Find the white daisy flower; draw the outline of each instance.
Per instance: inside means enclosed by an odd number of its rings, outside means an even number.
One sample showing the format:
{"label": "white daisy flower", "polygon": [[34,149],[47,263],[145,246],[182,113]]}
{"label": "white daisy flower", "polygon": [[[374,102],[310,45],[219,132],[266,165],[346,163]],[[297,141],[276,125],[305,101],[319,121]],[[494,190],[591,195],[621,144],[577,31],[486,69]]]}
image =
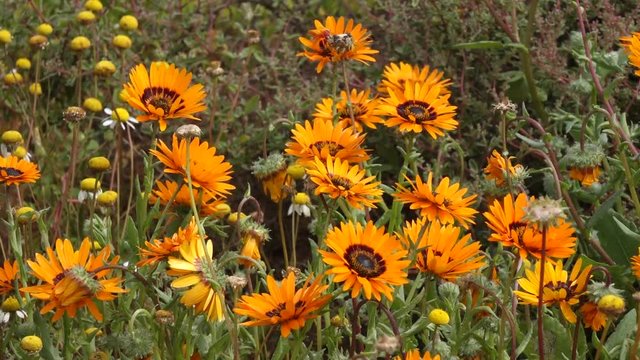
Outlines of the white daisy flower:
{"label": "white daisy flower", "polygon": [[118,123],[124,131],[126,125],[132,129],[136,129],[134,125],[140,123],[135,118],[130,116],[128,111],[123,108],[116,108],[113,110],[109,108],[105,108],[104,111],[106,114],[111,116],[105,118],[102,123],[103,126],[107,126],[114,129]]}
{"label": "white daisy flower", "polygon": [[306,193],[300,192],[293,197],[292,203],[289,208],[287,215],[291,215],[295,212],[298,216],[302,215],[308,218],[311,214],[310,211],[311,209],[309,196]]}

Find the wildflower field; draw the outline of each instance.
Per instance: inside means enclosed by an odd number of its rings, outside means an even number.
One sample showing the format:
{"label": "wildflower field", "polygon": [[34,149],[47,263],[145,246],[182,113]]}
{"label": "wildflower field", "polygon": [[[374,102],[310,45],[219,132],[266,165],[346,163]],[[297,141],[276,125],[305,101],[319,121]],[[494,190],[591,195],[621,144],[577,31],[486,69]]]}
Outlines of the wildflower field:
{"label": "wildflower field", "polygon": [[586,359],[640,360],[640,36],[640,4],[634,0],[304,0],[239,0],[117,1],[7,0],[0,15],[0,359]]}

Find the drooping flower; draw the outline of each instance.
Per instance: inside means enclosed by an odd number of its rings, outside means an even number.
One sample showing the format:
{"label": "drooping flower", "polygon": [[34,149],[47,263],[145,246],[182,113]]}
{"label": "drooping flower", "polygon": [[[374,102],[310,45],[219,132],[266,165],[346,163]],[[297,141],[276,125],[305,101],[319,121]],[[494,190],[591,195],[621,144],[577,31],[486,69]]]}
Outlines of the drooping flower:
{"label": "drooping flower", "polygon": [[231,172],[231,164],[225,161],[222,155],[216,155],[216,147],[210,147],[206,141],[201,142],[199,138],[195,138],[191,140],[185,139],[181,139],[179,143],[176,135],[172,136],[172,145],[171,149],[163,142],[159,140],[157,150],[150,150],[151,154],[157,157],[165,166],[165,173],[182,175],[186,184],[188,182],[186,170],[187,166],[187,146],[189,146],[189,161],[190,173],[193,186],[197,188],[201,188],[205,191],[216,197],[225,197],[236,187],[228,183]]}
{"label": "drooping flower", "polygon": [[31,162],[12,155],[5,157],[0,157],[0,184],[4,183],[6,186],[19,185],[25,183],[35,183],[41,176],[37,165]]}
{"label": "drooping flower", "polygon": [[542,296],[543,304],[550,306],[556,304],[558,304],[566,320],[575,325],[577,318],[571,306],[579,303],[579,297],[585,293],[590,275],[591,264],[582,269],[582,259],[578,259],[574,265],[570,274],[564,268],[561,260],[546,262],[543,281],[544,289],[542,294],[539,293],[540,278],[541,272],[541,261],[536,262],[534,269],[525,269],[525,276],[517,281],[521,289],[514,292],[523,304],[537,305],[539,297]]}
{"label": "drooping flower", "polygon": [[507,180],[507,176],[510,179],[515,178],[517,174],[523,172],[524,168],[521,164],[512,165],[512,161],[516,157],[510,156],[506,158],[501,155],[497,150],[493,150],[491,156],[487,158],[487,165],[484,169],[484,173],[487,179],[494,180],[497,186],[503,186]]}
{"label": "drooping flower", "polygon": [[[526,258],[528,254],[539,259],[541,255],[542,241],[542,229],[538,224],[528,221],[525,216],[528,203],[535,198],[528,198],[526,194],[521,193],[513,200],[511,194],[506,195],[502,202],[495,200],[493,204],[489,206],[489,211],[484,213],[488,227],[493,231],[489,240],[499,242],[508,247],[513,246],[518,248],[521,257]],[[546,242],[546,256],[550,258],[567,258],[575,253],[575,246],[576,240],[573,227],[562,219],[558,219],[555,224],[547,227]]]}
{"label": "drooping flower", "polygon": [[393,359],[396,360],[441,360],[440,355],[438,355],[432,356],[428,350],[424,355],[420,355],[420,353],[418,349],[414,349],[409,351],[403,356],[397,356]]}
{"label": "drooping flower", "polygon": [[287,173],[288,166],[285,157],[279,153],[271,153],[268,157],[259,159],[252,164],[251,169],[253,174],[261,181],[264,192],[270,197],[273,202],[277,203],[281,201],[290,193],[293,180]]}
{"label": "drooping flower", "polygon": [[426,84],[431,87],[436,86],[440,86],[440,95],[446,95],[450,93],[448,88],[451,84],[451,79],[444,78],[444,73],[436,69],[432,69],[428,66],[421,67],[417,65],[413,65],[403,62],[391,63],[385,66],[383,74],[383,78],[378,88],[381,93],[388,93],[390,89],[403,92],[407,84],[419,82]]}
{"label": "drooping flower", "polygon": [[345,128],[340,125],[334,125],[331,121],[315,118],[312,123],[305,121],[304,127],[300,124],[296,124],[295,129],[292,130],[292,141],[288,142],[285,151],[288,154],[298,158],[298,163],[306,167],[312,167],[314,162],[315,157],[319,157],[324,162],[329,156],[353,163],[359,163],[368,160],[369,156],[361,146],[365,139],[365,135],[355,133],[352,127]]}
{"label": "drooping flower", "polygon": [[439,136],[444,136],[444,131],[455,130],[458,125],[458,121],[454,119],[457,108],[449,103],[450,94],[440,95],[441,90],[440,86],[417,82],[406,84],[404,91],[396,89],[388,88],[390,97],[381,99],[381,104],[376,113],[388,117],[385,123],[388,127],[398,126],[401,132],[410,132],[419,133],[426,131],[434,140]]}
{"label": "drooping flower", "polygon": [[348,162],[329,156],[325,162],[321,161],[318,157],[315,161],[315,168],[307,171],[311,181],[317,185],[315,192],[316,195],[325,194],[333,199],[341,198],[348,202],[353,207],[360,209],[364,207],[375,207],[375,203],[380,202],[383,191],[379,188],[380,182],[375,181],[375,176],[366,177],[366,171],[357,165],[350,166]]}
{"label": "drooping flower", "polygon": [[640,76],[640,32],[634,32],[629,36],[625,36],[620,38],[621,44],[627,53],[629,62],[636,68],[635,73],[638,76]]}
{"label": "drooping flower", "polygon": [[[162,181],[158,180],[155,187],[150,195],[149,201],[152,205],[159,201],[164,207],[173,198],[171,205],[173,207],[182,207],[189,210],[191,206],[191,198],[189,194],[189,190],[188,185],[182,184],[178,190],[178,183],[170,180]],[[206,191],[202,191],[197,188],[193,188],[193,198],[199,210],[200,214],[207,216],[216,213],[219,205],[223,203],[222,197],[217,197]]]}
{"label": "drooping flower", "polygon": [[200,120],[193,115],[205,110],[207,106],[202,102],[205,97],[204,87],[200,84],[191,85],[192,75],[185,69],[179,69],[175,65],[164,62],[152,62],[148,72],[144,64],[140,64],[132,69],[129,76],[130,82],[124,85],[125,99],[132,107],[145,113],[137,117],[139,122],[158,121],[161,132],[165,130],[169,119],[184,118],[194,120]]}
{"label": "drooping flower", "polygon": [[463,196],[468,192],[466,188],[461,187],[459,183],[454,183],[450,185],[450,179],[447,177],[443,178],[434,190],[432,185],[434,173],[430,172],[426,183],[423,183],[421,177],[417,175],[415,184],[409,180],[410,189],[406,188],[400,184],[396,184],[398,190],[394,195],[397,199],[403,203],[409,203],[412,210],[419,210],[420,215],[427,217],[429,221],[438,220],[443,224],[451,224],[457,221],[462,226],[467,230],[470,224],[476,224],[472,217],[478,212],[470,207],[478,195]]}
{"label": "drooping flower", "polygon": [[307,321],[318,316],[317,312],[324,307],[331,298],[330,294],[322,295],[329,286],[320,284],[321,276],[312,281],[310,276],[301,287],[296,290],[294,272],[290,272],[278,285],[271,275],[267,275],[267,285],[268,293],[264,293],[248,295],[243,295],[234,309],[235,314],[247,316],[254,319],[240,324],[244,326],[259,326],[280,325],[281,337],[288,337],[292,330],[303,328]]}
{"label": "drooping flower", "polygon": [[599,310],[597,304],[593,302],[589,301],[581,305],[579,309],[585,328],[590,328],[595,331],[599,331],[603,329],[606,323],[607,319],[607,314]]}
{"label": "drooping flower", "polygon": [[573,167],[569,169],[569,177],[580,182],[582,186],[587,187],[591,186],[593,184],[598,182],[601,172],[600,166],[594,166],[592,167],[585,167],[581,168],[577,167]]}
{"label": "drooping flower", "polygon": [[394,235],[386,233],[384,227],[377,228],[370,220],[365,226],[350,221],[332,229],[328,232],[325,242],[330,251],[319,250],[323,260],[331,267],[326,273],[335,275],[332,282],[340,283],[344,282],[343,291],[351,290],[351,296],[355,299],[362,291],[367,299],[371,299],[372,295],[376,300],[381,300],[381,294],[390,300],[394,299],[392,286],[402,285],[408,282],[406,269],[411,262],[404,259],[407,253]]}
{"label": "drooping flower", "polygon": [[198,236],[193,236],[187,241],[183,242],[179,249],[180,257],[169,257],[168,263],[170,268],[166,274],[179,278],[172,281],[171,286],[178,289],[188,288],[180,298],[180,302],[189,307],[195,307],[196,313],[202,313],[211,321],[224,321],[222,283],[223,275],[217,267],[216,262],[212,257],[213,253],[213,246],[210,240],[206,241],[206,249],[203,240]]}
{"label": "drooping flower", "polygon": [[[385,121],[375,114],[379,103],[379,99],[370,99],[370,90],[359,91],[352,89],[349,97],[345,91],[341,91],[339,100],[334,104],[334,100],[331,97],[323,98],[321,102],[316,104],[314,117],[329,121],[333,121],[334,117],[334,105],[337,114],[338,123],[345,128],[354,125],[358,132],[363,132],[363,126],[374,129],[377,123],[382,123]],[[353,121],[350,113],[353,112]],[[351,111],[349,107],[349,101],[351,104]]]}
{"label": "drooping flower", "polygon": [[136,264],[140,267],[162,261],[167,260],[169,256],[176,255],[179,251],[182,244],[190,241],[193,239],[199,240],[200,237],[195,219],[193,218],[185,228],[179,228],[177,232],[170,237],[165,237],[163,240],[155,239],[151,242],[146,240],[145,244],[146,248],[140,248],[140,254],[141,260]]}
{"label": "drooping flower", "polygon": [[120,256],[115,256],[110,261],[111,247],[105,247],[96,255],[91,254],[91,241],[85,237],[77,251],[73,247],[71,241],[67,239],[58,239],[55,246],[55,250],[50,247],[46,249],[48,259],[40,254],[36,254],[36,261],[27,261],[33,275],[44,283],[44,284],[22,288],[19,291],[29,293],[32,297],[48,302],[40,311],[42,315],[54,309],[53,321],[59,320],[65,313],[71,317],[75,317],[79,309],[86,307],[96,320],[102,321],[102,314],[94,301],[113,301],[118,294],[127,292],[120,285],[123,280],[120,276],[107,277],[112,273],[112,269],[106,269],[102,267],[117,265]]}
{"label": "drooping flower", "polygon": [[442,225],[436,220],[427,224],[427,219],[423,217],[415,221],[408,221],[403,228],[403,234],[399,237],[407,249],[415,248],[417,252],[416,267],[423,272],[431,273],[440,278],[449,281],[455,281],[458,277],[478,269],[485,265],[484,258],[480,251],[480,243],[476,241],[470,242],[472,236],[468,233],[460,238],[461,228],[451,225]]}
{"label": "drooping flower", "polygon": [[355,60],[365,64],[368,62],[375,62],[375,60],[371,55],[379,53],[370,47],[372,40],[370,35],[367,30],[360,24],[355,24],[352,18],[347,21],[344,17],[340,17],[336,20],[333,16],[328,16],[324,24],[318,20],[314,21],[315,28],[309,31],[310,38],[299,37],[299,41],[305,46],[305,50],[297,54],[299,56],[304,56],[312,62],[318,62],[316,69],[317,73],[320,73],[326,64],[331,62],[333,63],[350,60]]}
{"label": "drooping flower", "polygon": [[5,260],[2,267],[0,267],[0,295],[6,294],[10,292],[14,289],[14,281],[19,278],[18,262],[14,261],[12,264],[9,260]]}

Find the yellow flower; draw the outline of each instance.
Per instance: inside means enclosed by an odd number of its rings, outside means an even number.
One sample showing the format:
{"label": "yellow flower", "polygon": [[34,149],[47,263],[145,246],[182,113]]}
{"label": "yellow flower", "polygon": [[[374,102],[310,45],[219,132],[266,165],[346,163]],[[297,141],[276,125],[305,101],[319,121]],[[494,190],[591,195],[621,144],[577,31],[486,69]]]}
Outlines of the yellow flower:
{"label": "yellow flower", "polygon": [[103,4],[98,0],[87,0],[84,6],[86,8],[85,9],[96,12],[98,12],[102,11],[103,7]]}
{"label": "yellow flower", "polygon": [[608,319],[607,315],[603,312],[599,311],[598,306],[594,302],[588,301],[582,305],[579,309],[582,316],[583,321],[585,328],[590,328],[595,331],[599,331],[603,329]]}
{"label": "yellow flower", "polygon": [[451,84],[451,80],[447,78],[443,79],[444,73],[436,69],[431,70],[429,66],[421,67],[417,65],[412,65],[401,61],[399,64],[391,63],[385,66],[382,80],[377,90],[382,93],[388,93],[390,89],[397,91],[404,92],[406,85],[418,82],[426,84],[431,87],[436,86],[440,86],[440,95],[446,95],[450,93],[448,88]]}
{"label": "yellow flower", "polygon": [[38,34],[31,36],[28,41],[29,44],[35,48],[44,48],[44,47],[48,42],[48,40],[46,36]]}
{"label": "yellow flower", "polygon": [[287,174],[292,178],[296,180],[302,180],[306,173],[306,169],[302,166],[298,164],[293,164],[288,166],[287,170]]}
{"label": "yellow flower", "polygon": [[76,15],[76,19],[81,23],[86,25],[91,23],[95,21],[96,20],[96,16],[92,11],[84,10],[86,11],[81,11]]}
{"label": "yellow flower", "polygon": [[127,49],[131,47],[132,45],[132,40],[128,36],[120,34],[115,36],[112,41],[113,45],[114,45],[119,48],[123,49]]}
{"label": "yellow flower", "polygon": [[100,171],[98,172],[109,170],[111,166],[109,159],[108,158],[99,156],[101,157],[93,157],[89,159],[88,163],[89,167],[93,170]]}
{"label": "yellow flower", "polygon": [[319,74],[326,64],[332,62],[339,62],[349,60],[355,60],[365,64],[368,62],[375,62],[375,60],[371,55],[379,53],[369,47],[372,41],[370,34],[360,23],[356,25],[352,19],[346,21],[344,17],[340,17],[336,20],[332,15],[326,18],[324,25],[319,19],[314,21],[315,29],[308,31],[311,38],[299,37],[299,41],[303,44],[306,49],[296,55],[300,56],[304,56],[313,62],[318,62],[316,70]]}
{"label": "yellow flower", "polygon": [[441,309],[435,309],[431,310],[428,316],[429,320],[433,323],[437,325],[445,325],[449,323],[450,319],[450,318],[447,312]]}
{"label": "yellow flower", "polygon": [[638,255],[636,255],[632,256],[630,260],[632,272],[639,281],[640,279],[640,246],[638,249]]}
{"label": "yellow flower", "polygon": [[116,67],[114,63],[108,60],[101,60],[95,65],[94,69],[94,73],[101,76],[109,76],[113,75],[116,71]]}
{"label": "yellow flower", "polygon": [[5,84],[10,85],[14,85],[21,84],[24,80],[22,75],[16,71],[11,71],[4,75],[3,79]]}
{"label": "yellow flower", "polygon": [[87,191],[93,192],[98,190],[99,188],[100,190],[101,183],[95,178],[86,178],[81,181],[81,182],[80,186],[82,190]]}
{"label": "yellow flower", "polygon": [[598,311],[604,312],[605,314],[612,315],[619,315],[625,311],[625,303],[624,298],[618,295],[612,294],[608,294],[601,297],[597,303]]}
{"label": "yellow flower", "polygon": [[98,195],[96,199],[98,203],[99,204],[103,206],[111,206],[115,204],[117,200],[118,194],[117,192],[110,190],[102,193]]}
{"label": "yellow flower", "polygon": [[19,271],[18,264],[17,260],[12,263],[6,259],[0,268],[0,295],[10,293],[14,288],[14,281],[20,277]]}
{"label": "yellow flower", "polygon": [[468,229],[470,224],[475,224],[473,218],[477,211],[470,207],[476,198],[476,194],[466,197],[464,197],[467,192],[466,188],[461,187],[459,183],[454,183],[450,185],[450,179],[447,177],[443,178],[434,190],[432,185],[433,179],[433,173],[429,171],[427,182],[423,183],[421,177],[417,175],[415,184],[409,180],[409,184],[412,189],[406,188],[400,184],[396,184],[398,190],[394,195],[401,203],[409,203],[412,210],[419,210],[421,216],[425,216],[431,221],[438,219],[442,224],[452,224],[457,221],[463,228]]}
{"label": "yellow flower", "polygon": [[16,60],[16,66],[20,69],[27,70],[31,68],[31,62],[29,59],[25,58],[20,58]]}
{"label": "yellow flower", "polygon": [[31,94],[37,96],[42,94],[42,88],[40,83],[33,83],[29,86],[28,90]]}
{"label": "yellow flower", "polygon": [[26,206],[24,206],[16,210],[16,214],[15,214],[17,219],[20,224],[24,224],[37,220],[39,214],[33,208]]}
{"label": "yellow flower", "polygon": [[86,99],[85,99],[83,103],[83,107],[87,110],[91,111],[92,112],[98,112],[102,111],[103,107],[101,102],[100,100],[96,98],[91,97]]}
{"label": "yellow flower", "polygon": [[87,49],[91,46],[91,42],[87,37],[81,36],[77,36],[71,40],[70,45],[71,49],[75,51],[81,51]]}
{"label": "yellow flower", "polygon": [[36,28],[36,32],[40,35],[46,36],[50,35],[53,31],[53,27],[50,24],[46,23],[42,23]]}
{"label": "yellow flower", "polygon": [[155,239],[151,242],[146,240],[145,244],[146,248],[140,248],[140,256],[141,260],[137,263],[137,266],[143,266],[166,260],[172,255],[178,255],[181,245],[194,239],[199,241],[201,238],[198,231],[197,224],[194,218],[192,217],[188,225],[184,227],[180,227],[176,233],[170,237],[165,237],[163,240]]}
{"label": "yellow flower", "polygon": [[33,335],[29,335],[31,336],[26,336],[21,339],[20,345],[23,350],[30,354],[36,354],[41,351],[43,347],[43,343],[40,337]]}
{"label": "yellow flower", "polygon": [[125,30],[134,30],[138,28],[138,22],[137,18],[131,15],[126,15],[122,16],[119,22],[120,27]]}
{"label": "yellow flower", "polygon": [[525,276],[517,281],[522,290],[514,291],[523,304],[538,305],[538,297],[542,296],[544,305],[548,305],[559,304],[561,310],[564,316],[570,323],[575,324],[577,318],[571,306],[579,303],[580,296],[584,295],[586,291],[588,278],[590,276],[591,264],[582,269],[582,259],[578,259],[574,265],[570,275],[563,268],[562,261],[546,261],[545,266],[544,277],[543,281],[544,287],[543,294],[539,293],[541,266],[541,261],[536,262],[534,269],[525,269]]}
{"label": "yellow flower", "polygon": [[422,356],[419,351],[420,350],[414,349],[409,351],[408,351],[404,357],[400,356],[396,356],[393,360],[439,360],[441,359],[440,355],[436,355],[432,356],[428,351]]}
{"label": "yellow flower", "polygon": [[19,131],[13,130],[8,130],[4,132],[3,132],[0,139],[2,143],[9,144],[14,144],[23,143],[23,138]]}
{"label": "yellow flower", "polygon": [[12,39],[12,33],[5,29],[0,29],[0,43],[4,44],[8,44],[11,43]]}

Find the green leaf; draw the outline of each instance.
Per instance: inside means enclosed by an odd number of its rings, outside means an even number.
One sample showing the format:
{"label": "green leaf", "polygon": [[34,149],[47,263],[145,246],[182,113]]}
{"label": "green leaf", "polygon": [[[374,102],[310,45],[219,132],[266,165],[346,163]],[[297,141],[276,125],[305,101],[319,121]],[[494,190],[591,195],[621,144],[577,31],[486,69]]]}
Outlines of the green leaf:
{"label": "green leaf", "polygon": [[503,43],[496,41],[476,41],[478,42],[459,43],[452,46],[453,49],[501,49],[505,47]]}
{"label": "green leaf", "polygon": [[255,95],[245,102],[244,107],[244,114],[246,115],[255,112],[259,105],[259,103],[260,97],[257,95]]}
{"label": "green leaf", "polygon": [[590,219],[585,223],[586,228],[592,228],[596,222],[600,221],[613,207],[618,199],[621,195],[623,191],[618,191],[612,195],[604,202],[600,206],[594,213]]}
{"label": "green leaf", "polygon": [[636,254],[638,247],[640,247],[640,235],[630,228],[631,224],[627,223],[623,216],[610,208],[607,212],[594,222],[593,227],[597,232],[598,237],[603,248],[618,265],[623,265],[628,266],[630,257]]}
{"label": "green leaf", "polygon": [[636,311],[637,310],[633,309],[627,313],[617,325],[615,330],[607,339],[604,347],[608,350],[609,354],[616,346],[622,346],[625,340],[633,337],[633,334],[636,328]]}

